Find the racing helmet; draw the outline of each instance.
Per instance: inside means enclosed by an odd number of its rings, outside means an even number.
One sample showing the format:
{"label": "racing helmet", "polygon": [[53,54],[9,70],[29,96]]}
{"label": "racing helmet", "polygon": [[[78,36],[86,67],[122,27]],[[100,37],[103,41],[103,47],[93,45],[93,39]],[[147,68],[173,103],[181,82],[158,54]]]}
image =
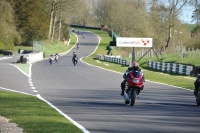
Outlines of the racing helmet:
{"label": "racing helmet", "polygon": [[132,66],[133,69],[135,70],[139,69],[139,63],[137,61],[133,61]]}

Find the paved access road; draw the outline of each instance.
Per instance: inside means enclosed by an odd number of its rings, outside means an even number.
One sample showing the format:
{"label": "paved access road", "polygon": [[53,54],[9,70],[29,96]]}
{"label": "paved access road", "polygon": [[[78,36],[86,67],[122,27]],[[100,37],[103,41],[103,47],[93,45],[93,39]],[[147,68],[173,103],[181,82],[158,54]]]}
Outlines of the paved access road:
{"label": "paved access road", "polygon": [[[140,97],[136,102],[135,106],[132,107],[124,104],[123,97],[120,96],[120,83],[122,80],[122,74],[112,72],[88,65],[80,61],[78,62],[77,66],[73,66],[72,61],[72,52],[75,50],[79,58],[90,55],[95,49],[98,44],[98,37],[93,34],[88,32],[84,32],[85,38],[83,39],[81,35],[78,35],[80,47],[78,50],[74,49],[60,58],[58,62],[52,65],[46,60],[34,63],[32,67],[32,81],[34,86],[37,91],[36,94],[40,94],[45,99],[51,103],[84,127],[91,133],[199,133],[200,129],[200,108],[195,105],[195,99],[191,91],[181,89],[174,87],[146,81],[144,90],[141,92]],[[18,74],[23,77],[21,73]]]}

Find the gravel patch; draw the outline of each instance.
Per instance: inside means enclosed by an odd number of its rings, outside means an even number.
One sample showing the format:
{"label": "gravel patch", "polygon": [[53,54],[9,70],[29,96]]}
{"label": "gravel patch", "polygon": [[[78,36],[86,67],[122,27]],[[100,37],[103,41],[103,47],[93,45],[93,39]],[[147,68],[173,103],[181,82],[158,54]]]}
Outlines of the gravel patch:
{"label": "gravel patch", "polygon": [[10,123],[9,121],[10,120],[4,117],[0,116],[0,133],[23,133],[23,129],[22,129],[17,126],[18,125],[14,123]]}

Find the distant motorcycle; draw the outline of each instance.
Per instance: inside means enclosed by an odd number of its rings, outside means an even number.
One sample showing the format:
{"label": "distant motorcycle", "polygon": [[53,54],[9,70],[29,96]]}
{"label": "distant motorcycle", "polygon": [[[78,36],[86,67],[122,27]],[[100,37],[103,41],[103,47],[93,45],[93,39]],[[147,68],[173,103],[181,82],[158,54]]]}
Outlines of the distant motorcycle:
{"label": "distant motorcycle", "polygon": [[57,62],[59,58],[59,55],[55,55],[55,61]]}
{"label": "distant motorcycle", "polygon": [[198,90],[196,97],[195,95],[196,99],[196,102],[197,106],[200,106],[200,74],[198,74],[197,77],[196,84],[197,82]]}
{"label": "distant motorcycle", "polygon": [[127,79],[126,88],[124,92],[124,98],[125,104],[130,104],[132,106],[134,105],[136,100],[137,96],[142,89],[143,91],[143,85],[144,81],[142,77],[143,77],[142,72],[140,71],[131,71],[130,73],[129,71],[130,78]]}
{"label": "distant motorcycle", "polygon": [[73,61],[73,63],[75,67],[78,61],[78,57],[73,57],[72,63]]}
{"label": "distant motorcycle", "polygon": [[54,59],[51,57],[49,59],[50,65],[52,65]]}
{"label": "distant motorcycle", "polygon": [[77,44],[77,49],[79,49],[79,44]]}

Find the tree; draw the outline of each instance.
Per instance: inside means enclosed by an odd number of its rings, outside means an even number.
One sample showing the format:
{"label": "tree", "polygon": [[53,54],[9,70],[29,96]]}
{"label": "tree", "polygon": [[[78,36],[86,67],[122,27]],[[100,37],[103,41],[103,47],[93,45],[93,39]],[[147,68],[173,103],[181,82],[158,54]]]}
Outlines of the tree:
{"label": "tree", "polygon": [[14,22],[14,12],[12,7],[9,2],[8,2],[5,0],[1,0],[0,3],[0,31],[1,29],[0,36],[0,49],[13,49],[14,45],[19,45],[20,41],[20,36],[16,30],[16,28]]}
{"label": "tree", "polygon": [[[172,38],[172,34],[174,31],[174,29],[178,28],[181,23],[181,22],[178,18],[178,17],[181,13],[182,8],[191,0],[166,0],[164,4],[164,2],[160,2],[156,0],[150,0],[151,5],[150,12],[150,16],[155,16],[152,18],[156,18],[157,15],[157,24],[155,21],[151,21],[154,22],[153,26],[157,31],[155,33],[157,32],[158,35],[154,37],[156,37],[157,43],[161,43],[163,42],[163,38],[165,40],[165,44],[163,45],[161,44],[161,51],[164,51],[169,47],[171,38]],[[159,37],[160,35],[162,40],[159,39]],[[156,44],[158,45],[160,44]]]}
{"label": "tree", "polygon": [[35,40],[37,40],[46,39],[48,34],[49,24],[49,14],[48,16],[49,11],[48,8],[46,8],[48,0],[10,0],[14,8],[15,14],[15,21],[17,29],[17,30],[21,35],[23,40],[22,44],[27,45],[32,45],[32,41]]}
{"label": "tree", "polygon": [[[61,40],[61,35],[62,37],[61,33],[64,33],[61,31],[66,29],[67,28],[62,26],[64,22],[66,17],[65,16],[66,14],[71,13],[74,8],[74,6],[78,0],[72,0],[74,1],[68,0],[55,0],[51,1],[51,9],[52,7],[50,16],[49,33],[49,37],[51,44],[53,41],[55,36],[59,39],[57,40]],[[54,33],[57,31],[57,34]],[[64,40],[65,41],[66,37]],[[69,17],[68,19],[70,19]]]}

